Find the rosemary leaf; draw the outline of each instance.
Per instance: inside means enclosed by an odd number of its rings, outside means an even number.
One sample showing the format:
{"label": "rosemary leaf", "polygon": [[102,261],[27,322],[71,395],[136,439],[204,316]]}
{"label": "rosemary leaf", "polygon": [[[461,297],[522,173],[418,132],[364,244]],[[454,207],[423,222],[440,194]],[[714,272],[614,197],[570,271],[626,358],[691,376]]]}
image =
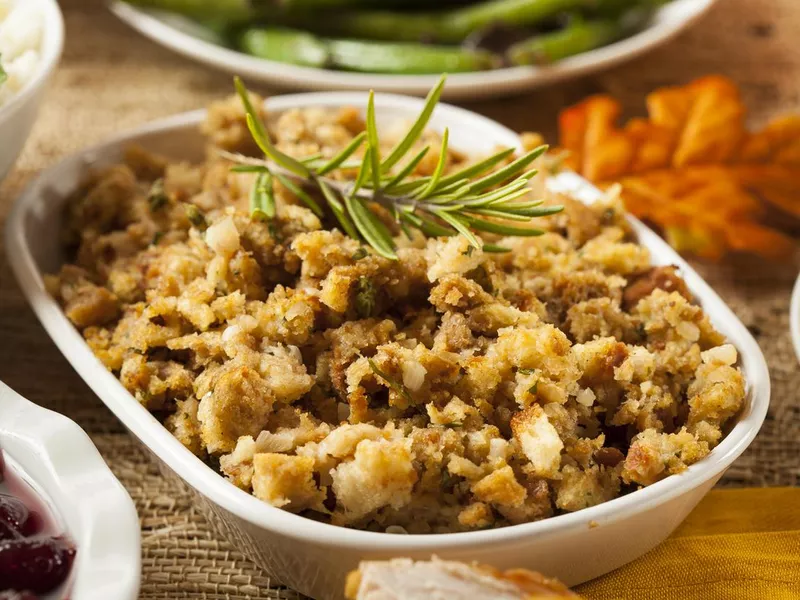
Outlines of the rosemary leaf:
{"label": "rosemary leaf", "polygon": [[317,216],[321,218],[324,216],[324,212],[318,203],[300,186],[289,178],[277,172],[275,176],[281,183],[285,187],[307,205]]}
{"label": "rosemary leaf", "polygon": [[347,196],[344,198],[346,208],[356,227],[361,235],[376,251],[380,255],[388,259],[396,260],[397,256],[395,252],[391,234],[386,227],[364,204],[361,200],[353,196]]}
{"label": "rosemary leaf", "polygon": [[350,195],[355,196],[366,181],[369,171],[369,166],[371,163],[372,148],[368,146],[365,152],[362,160],[361,167],[358,173]]}
{"label": "rosemary leaf", "polygon": [[318,161],[323,158],[323,154],[318,152],[311,155],[301,158],[300,160],[303,164],[308,165]]}
{"label": "rosemary leaf", "polygon": [[470,184],[470,191],[474,193],[490,188],[507,180],[519,173],[547,150],[548,146],[540,146],[517,159],[505,167]]}
{"label": "rosemary leaf", "polygon": [[492,208],[496,210],[502,208],[502,211],[511,214],[524,216],[532,218],[552,215],[562,211],[564,207],[560,205],[525,208],[516,208],[513,204],[509,205],[499,205],[493,204]]}
{"label": "rosemary leaf", "polygon": [[473,229],[508,236],[532,237],[541,235],[545,232],[541,230],[532,228],[522,228],[474,218],[467,216],[462,216]]}
{"label": "rosemary leaf", "polygon": [[456,215],[453,215],[439,209],[434,209],[432,212],[438,217],[450,225],[470,242],[475,248],[481,248],[482,244],[468,227],[467,222],[465,223],[461,218]]}
{"label": "rosemary leaf", "polygon": [[268,172],[258,174],[253,183],[250,194],[250,202],[251,218],[262,221],[274,218],[276,213],[276,206],[273,187],[272,175]]}
{"label": "rosemary leaf", "polygon": [[414,170],[428,152],[430,150],[429,146],[425,146],[422,150],[415,155],[408,163],[389,180],[384,187],[385,191],[389,192],[393,192],[393,188],[398,185],[408,177]]}
{"label": "rosemary leaf", "polygon": [[476,208],[478,209],[468,208],[467,212],[472,215],[478,215],[497,218],[507,220],[521,222],[530,222],[530,217],[488,208]]}
{"label": "rosemary leaf", "polygon": [[426,217],[419,215],[415,215],[419,221],[418,227],[427,237],[438,237],[455,235],[459,232],[451,228],[445,227],[434,221]]}
{"label": "rosemary leaf", "polygon": [[326,163],[322,166],[316,169],[317,175],[322,176],[342,166],[345,161],[353,155],[358,149],[366,138],[366,132],[361,132],[343,149]]}
{"label": "rosemary leaf", "polygon": [[428,123],[438,102],[445,84],[446,76],[442,75],[437,84],[429,93],[425,100],[424,106],[420,114],[415,122],[404,137],[393,149],[381,165],[382,171],[386,172],[406,155],[415,142],[419,139]]}
{"label": "rosemary leaf", "polygon": [[262,165],[255,165],[244,164],[231,167],[231,172],[242,173],[265,173],[269,172],[268,166]]}
{"label": "rosemary leaf", "polygon": [[353,239],[359,240],[360,238],[358,231],[350,218],[347,214],[341,201],[337,198],[336,193],[323,179],[318,179],[320,189],[334,214],[346,234]]}
{"label": "rosemary leaf", "polygon": [[380,158],[380,147],[376,122],[374,98],[374,91],[370,89],[368,100],[366,115],[366,126],[367,138],[370,154],[370,159],[369,168],[371,172],[374,190],[380,190],[380,184],[381,167]]}
{"label": "rosemary leaf", "polygon": [[398,183],[392,189],[384,188],[385,192],[400,196],[413,194],[415,192],[426,186],[430,180],[430,176],[425,176],[409,181]]}
{"label": "rosemary leaf", "polygon": [[308,178],[311,174],[310,170],[303,163],[280,151],[273,145],[265,128],[252,104],[248,92],[240,78],[236,77],[234,81],[238,93],[245,108],[247,125],[256,143],[266,156],[289,171],[301,177]]}
{"label": "rosemary leaf", "polygon": [[472,177],[480,174],[488,170],[514,154],[514,148],[508,148],[445,177],[440,180],[437,191],[444,192],[449,186],[456,185],[462,185],[464,181]]}
{"label": "rosemary leaf", "polygon": [[420,199],[425,199],[433,193],[437,186],[440,180],[445,167],[447,163],[447,159],[449,136],[449,129],[445,128],[442,135],[441,148],[438,162],[432,175],[427,185],[415,195],[415,198]]}
{"label": "rosemary leaf", "polygon": [[511,249],[497,245],[491,244],[484,244],[483,251],[489,253],[507,253],[511,252]]}

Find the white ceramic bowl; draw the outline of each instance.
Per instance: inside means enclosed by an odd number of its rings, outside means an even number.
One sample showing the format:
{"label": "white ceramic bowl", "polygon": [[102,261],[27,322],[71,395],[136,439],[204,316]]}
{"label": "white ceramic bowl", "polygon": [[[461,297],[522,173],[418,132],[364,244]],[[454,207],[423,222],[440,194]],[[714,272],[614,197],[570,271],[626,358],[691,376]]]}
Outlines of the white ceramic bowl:
{"label": "white ceramic bowl", "polygon": [[0,107],[0,182],[7,175],[20,153],[36,119],[46,86],[57,66],[62,52],[64,37],[64,26],[62,16],[56,0],[21,0],[40,9],[43,20],[42,44],[39,63],[35,74],[25,86]]}
{"label": "white ceramic bowl", "polygon": [[[120,18],[142,34],[170,49],[200,62],[243,76],[281,87],[309,90],[372,90],[424,96],[436,83],[439,75],[396,75],[357,73],[305,67],[261,59],[221,46],[208,31],[184,17],[159,11],[140,9],[116,0],[111,5],[111,10]],[[450,74],[444,98],[466,100],[506,95],[590,73],[632,58],[669,40],[698,20],[717,0],[674,0],[657,11],[650,25],[639,33],[613,44],[566,59],[547,67],[513,67],[481,72]]]}
{"label": "white ceramic bowl", "polygon": [[67,594],[71,600],[135,600],[138,594],[141,566],[139,521],[134,505],[127,493],[108,468],[89,438],[80,427],[66,417],[34,405],[0,382],[0,447],[12,468],[37,491],[56,519],[76,543],[77,555],[67,586]]}
{"label": "white ceramic bowl", "polygon": [[[125,145],[134,142],[170,156],[189,160],[203,158],[203,143],[196,127],[205,114],[201,110],[159,121],[71,157],[46,172],[19,198],[7,224],[7,253],[23,291],[48,333],[81,376],[114,413],[161,462],[164,474],[176,474],[194,491],[199,505],[215,525],[241,550],[277,580],[314,598],[340,598],[345,573],[361,560],[399,556],[428,558],[433,554],[449,559],[476,560],[503,568],[530,567],[575,584],[594,578],[637,558],[665,539],[752,441],[764,420],[769,400],[769,378],[764,358],[749,332],[704,281],[668,245],[638,221],[631,220],[643,244],[651,250],[655,264],[678,264],[686,281],[716,325],[739,350],[747,384],[747,403],[731,432],[709,456],[680,475],[670,477],[647,488],[585,510],[537,522],[493,530],[437,535],[395,535],[340,528],[284,512],[235,487],[181,445],[99,362],[43,286],[42,273],[55,272],[63,261],[58,234],[63,200],[75,188],[89,164],[117,162]],[[450,127],[452,147],[486,154],[498,145],[519,146],[519,136],[501,125],[463,109],[441,104],[432,116],[431,127],[438,130]],[[271,97],[266,106],[273,112],[301,106],[366,106],[366,94],[338,92]],[[420,99],[380,94],[376,95],[378,125],[388,118],[411,118],[422,108]],[[598,192],[578,176],[568,173],[552,179],[555,186],[573,191],[588,202],[597,197]]]}

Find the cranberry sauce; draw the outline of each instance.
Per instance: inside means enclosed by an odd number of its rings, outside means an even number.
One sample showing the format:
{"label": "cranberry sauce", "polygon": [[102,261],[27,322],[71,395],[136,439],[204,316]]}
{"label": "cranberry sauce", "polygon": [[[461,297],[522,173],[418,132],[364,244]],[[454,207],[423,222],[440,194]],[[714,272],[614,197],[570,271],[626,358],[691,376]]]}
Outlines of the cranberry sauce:
{"label": "cranberry sauce", "polygon": [[56,522],[34,490],[21,479],[5,462],[0,449],[0,600],[36,600],[40,594],[46,594],[55,590],[65,582],[69,574],[76,552],[73,543],[58,533]]}

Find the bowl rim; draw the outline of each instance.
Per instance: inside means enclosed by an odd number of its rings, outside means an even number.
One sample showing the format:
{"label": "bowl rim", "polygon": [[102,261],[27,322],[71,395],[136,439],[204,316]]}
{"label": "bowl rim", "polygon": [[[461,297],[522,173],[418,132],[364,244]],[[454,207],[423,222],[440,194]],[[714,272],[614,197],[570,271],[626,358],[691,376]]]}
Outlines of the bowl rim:
{"label": "bowl rim", "polygon": [[[204,109],[168,117],[120,134],[101,144],[75,154],[42,173],[16,201],[6,225],[6,245],[12,268],[27,300],[52,339],[86,382],[132,433],[189,485],[225,510],[247,522],[281,535],[319,545],[400,553],[413,550],[440,551],[513,542],[528,537],[549,538],[577,528],[584,529],[589,522],[608,523],[645,511],[691,490],[724,471],[750,444],[764,420],[769,403],[770,381],[763,354],[748,330],[700,276],[657,235],[637,220],[630,221],[640,235],[646,237],[648,247],[655,246],[669,256],[668,263],[678,265],[690,288],[700,299],[715,323],[725,320],[728,336],[737,348],[746,370],[749,401],[739,420],[726,437],[709,455],[679,475],[670,476],[650,486],[587,509],[529,523],[482,531],[436,534],[397,535],[344,528],[302,517],[269,505],[235,486],[192,454],[147,411],[98,360],[46,291],[24,234],[23,220],[28,207],[61,175],[114,152],[142,136],[196,127],[205,115]],[[366,92],[323,92],[276,96],[267,100],[267,109],[273,111],[312,106],[366,105]],[[464,119],[465,127],[492,128],[497,142],[520,147],[520,137],[508,128],[470,111],[442,103],[437,106],[431,124],[435,129],[437,116]],[[390,94],[375,94],[377,110],[419,111],[422,99]],[[573,183],[599,195],[599,190],[576,175],[568,173]]]}
{"label": "bowl rim", "polygon": [[[63,51],[65,34],[65,27],[62,13],[56,0],[34,0],[42,11],[43,27],[41,40],[40,62],[32,79],[26,83],[24,87],[9,98],[7,102],[0,106],[0,126],[7,120],[11,118],[16,111],[27,102],[35,98],[37,92],[50,78],[54,72],[60,60]],[[27,0],[16,0],[20,2]]]}
{"label": "bowl rim", "polygon": [[67,594],[75,600],[102,600],[111,589],[118,600],[136,600],[139,591],[141,564],[140,526],[136,509],[128,493],[108,467],[89,437],[75,422],[60,414],[34,404],[0,381],[0,445],[14,463],[22,469],[20,476],[44,495],[43,499],[55,513],[56,520],[63,525],[77,547],[77,556],[66,584]]}
{"label": "bowl rim", "polygon": [[[216,68],[278,85],[320,90],[332,89],[359,90],[374,88],[381,91],[423,95],[437,83],[438,75],[406,75],[350,72],[288,64],[254,57],[233,49],[224,47],[187,32],[163,20],[164,11],[142,9],[119,0],[112,0],[109,6],[110,11],[136,31],[168,49]],[[641,31],[609,45],[576,55],[549,66],[521,66],[474,72],[454,73],[449,76],[450,84],[444,91],[444,97],[478,98],[503,95],[572,78],[609,67],[635,57],[668,41],[692,25],[707,13],[718,0],[673,0],[668,4],[659,8],[657,20]],[[191,23],[187,18],[170,14],[170,18]]]}

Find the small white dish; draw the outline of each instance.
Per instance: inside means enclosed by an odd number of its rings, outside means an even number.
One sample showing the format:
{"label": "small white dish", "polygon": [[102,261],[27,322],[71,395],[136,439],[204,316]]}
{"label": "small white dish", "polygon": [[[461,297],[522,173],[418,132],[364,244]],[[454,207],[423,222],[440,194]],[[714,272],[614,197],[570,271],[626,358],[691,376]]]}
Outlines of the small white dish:
{"label": "small white dish", "polygon": [[790,306],[790,329],[793,346],[799,362],[800,360],[800,276],[798,276],[793,289]]}
{"label": "small white dish", "polygon": [[41,497],[42,502],[50,509],[58,525],[63,527],[76,546],[77,552],[71,573],[66,585],[67,596],[72,600],[135,600],[138,595],[141,568],[139,519],[133,503],[125,490],[109,469],[87,435],[77,424],[65,417],[28,401],[4,384],[0,383],[0,446],[10,465]]}
{"label": "small white dish", "polygon": [[[216,44],[209,32],[185,17],[159,11],[142,9],[114,0],[111,4],[111,11],[136,30],[165,47],[198,61],[238,75],[285,88],[309,90],[368,90],[424,96],[437,82],[439,75],[392,75],[356,73],[298,66],[257,58]],[[450,74],[444,93],[445,98],[466,100],[507,95],[593,72],[632,58],[667,41],[695,22],[713,5],[716,0],[674,0],[659,9],[646,29],[619,42],[566,59],[547,67],[515,67],[479,72]]]}
{"label": "small white dish", "polygon": [[[717,328],[738,348],[747,384],[747,402],[731,432],[709,456],[680,473],[644,489],[585,510],[512,527],[464,533],[425,535],[397,535],[347,529],[311,520],[273,507],[234,486],[185,448],[102,365],[44,287],[42,274],[56,272],[64,260],[58,236],[63,203],[85,174],[88,165],[110,164],[121,160],[125,146],[134,143],[177,159],[198,160],[204,157],[204,142],[197,128],[206,112],[194,111],[159,121],[119,136],[102,145],[79,152],[42,174],[18,200],[9,218],[6,231],[7,254],[22,290],[45,329],[79,374],[128,429],[159,459],[164,475],[181,478],[195,494],[198,508],[242,551],[278,581],[318,600],[340,598],[345,575],[362,560],[404,557],[428,560],[433,553],[444,559],[479,561],[503,569],[523,567],[541,571],[574,585],[609,572],[642,555],[666,539],[753,440],[764,420],[769,403],[770,385],[765,358],[747,329],[693,269],[653,232],[633,218],[631,223],[656,264],[675,264]],[[488,153],[499,145],[520,147],[520,140],[516,133],[480,115],[442,103],[435,110],[429,127],[436,130],[451,129],[451,146],[477,154]],[[314,106],[366,106],[366,93],[333,92],[272,97],[266,102],[269,112]],[[410,119],[418,114],[423,101],[413,98],[378,93],[375,100],[379,127],[388,119]],[[600,192],[574,173],[566,173],[551,180],[553,185],[591,203]]]}
{"label": "small white dish", "polygon": [[64,37],[64,25],[62,15],[56,0],[21,0],[41,10],[43,22],[40,57],[36,73],[25,86],[0,107],[0,182],[6,176],[18,157],[29,135],[37,116],[42,99],[46,90],[46,86],[57,66],[62,53]]}

